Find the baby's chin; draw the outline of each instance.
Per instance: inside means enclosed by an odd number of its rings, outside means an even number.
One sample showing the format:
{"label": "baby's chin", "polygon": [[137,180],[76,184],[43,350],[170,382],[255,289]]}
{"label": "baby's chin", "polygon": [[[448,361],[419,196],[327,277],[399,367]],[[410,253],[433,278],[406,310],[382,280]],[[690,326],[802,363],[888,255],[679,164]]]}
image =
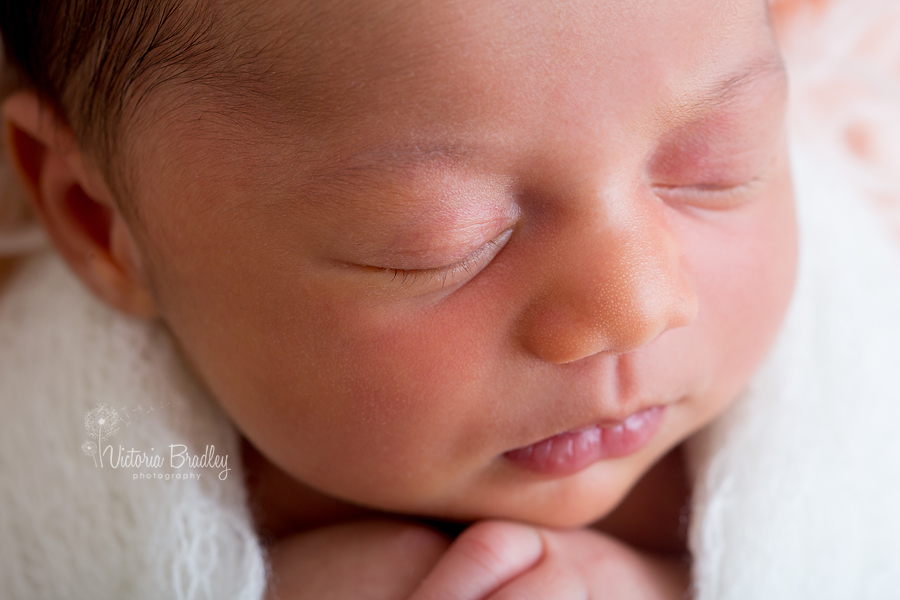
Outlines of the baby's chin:
{"label": "baby's chin", "polygon": [[537,526],[555,528],[577,528],[587,526],[605,518],[617,508],[643,473],[619,473],[611,480],[608,472],[599,477],[592,477],[589,469],[583,473],[558,480],[534,482],[479,491],[471,490],[464,496],[439,505],[411,511],[425,517],[443,520],[470,522],[488,519],[500,519],[524,522]]}
{"label": "baby's chin", "polygon": [[527,523],[535,526],[564,529],[585,527],[601,520],[615,510],[620,503],[625,494],[620,497],[612,498],[598,498],[594,497],[572,498],[564,502],[555,499],[510,505],[508,502],[503,502],[498,506],[475,511],[441,511],[437,514],[427,514],[428,518],[453,521],[472,522],[489,519],[500,519]]}

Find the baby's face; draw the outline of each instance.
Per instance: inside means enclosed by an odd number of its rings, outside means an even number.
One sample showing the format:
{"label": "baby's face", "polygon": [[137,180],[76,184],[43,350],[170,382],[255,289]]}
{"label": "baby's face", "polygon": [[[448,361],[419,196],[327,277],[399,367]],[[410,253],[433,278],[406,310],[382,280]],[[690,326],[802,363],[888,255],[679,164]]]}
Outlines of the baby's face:
{"label": "baby's face", "polygon": [[269,0],[250,28],[272,68],[260,94],[236,99],[246,107],[232,112],[210,97],[159,93],[154,125],[140,132],[140,172],[135,182],[146,271],[164,316],[196,369],[247,439],[283,470],[326,494],[386,510],[461,518],[501,516],[551,525],[583,525],[610,510],[657,459],[720,413],[747,383],[778,330],[795,280],[795,226],[783,126],[786,85],[762,0],[602,0],[422,3],[411,0],[318,3],[314,10],[290,0]]}

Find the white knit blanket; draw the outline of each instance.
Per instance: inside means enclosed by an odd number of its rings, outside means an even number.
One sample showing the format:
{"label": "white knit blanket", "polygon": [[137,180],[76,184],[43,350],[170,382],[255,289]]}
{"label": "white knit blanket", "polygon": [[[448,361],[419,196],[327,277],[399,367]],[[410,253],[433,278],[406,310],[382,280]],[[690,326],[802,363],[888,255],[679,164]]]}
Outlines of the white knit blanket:
{"label": "white knit blanket", "polygon": [[[236,432],[187,372],[164,329],[116,314],[88,295],[53,254],[32,257],[0,295],[0,598],[12,600],[77,599],[260,599],[265,585],[265,560],[247,511]],[[860,199],[802,156],[795,156],[801,229],[801,267],[795,297],[777,345],[745,395],[721,419],[689,443],[689,464],[695,492],[689,542],[695,558],[696,598],[770,600],[900,598],[900,266],[900,252]],[[171,463],[173,452],[182,458],[207,456],[215,466]],[[134,464],[144,457],[159,456],[162,464]],[[117,450],[99,457],[98,446]]]}
{"label": "white knit blanket", "polygon": [[900,599],[900,310],[900,251],[860,197],[797,151],[794,158],[801,240],[800,272],[793,302],[776,346],[744,396],[724,415],[687,445],[694,492],[690,545],[695,560],[694,577],[697,599]]}
{"label": "white knit blanket", "polygon": [[[247,510],[236,431],[190,376],[161,326],[131,320],[105,307],[87,293],[55,255],[46,253],[30,259],[0,296],[0,600],[164,600],[259,600],[265,585],[265,562]],[[191,468],[180,459],[205,455],[208,448],[221,460],[219,466]],[[134,465],[142,455],[164,459],[162,465]],[[112,455],[99,456],[98,443],[114,448]]]}

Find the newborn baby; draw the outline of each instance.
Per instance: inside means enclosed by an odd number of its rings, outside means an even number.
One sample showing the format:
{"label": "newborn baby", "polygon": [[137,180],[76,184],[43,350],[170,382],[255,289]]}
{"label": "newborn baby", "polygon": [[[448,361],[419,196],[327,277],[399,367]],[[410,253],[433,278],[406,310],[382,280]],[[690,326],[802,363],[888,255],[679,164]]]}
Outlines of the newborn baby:
{"label": "newborn baby", "polygon": [[[3,107],[11,156],[47,232],[72,269],[95,294],[128,315],[164,321],[191,367],[246,440],[244,460],[260,533],[271,539],[272,597],[380,597],[455,598],[681,597],[688,582],[677,518],[685,495],[678,446],[721,413],[747,384],[777,334],[794,285],[797,240],[785,131],[786,79],[764,0],[621,0],[511,3],[458,0],[450,3],[376,2],[70,0],[59,4],[4,2],[2,34],[19,79]],[[476,523],[454,542],[421,520],[445,530]]]}

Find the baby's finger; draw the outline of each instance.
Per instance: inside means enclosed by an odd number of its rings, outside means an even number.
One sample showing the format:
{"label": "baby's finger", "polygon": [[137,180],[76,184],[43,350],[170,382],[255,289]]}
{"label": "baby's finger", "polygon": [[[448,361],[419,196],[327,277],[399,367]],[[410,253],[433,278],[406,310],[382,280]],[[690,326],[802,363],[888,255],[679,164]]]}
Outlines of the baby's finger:
{"label": "baby's finger", "polygon": [[[535,568],[510,582],[489,596],[486,600],[584,600],[592,597],[588,583],[576,571],[557,561],[544,561]],[[633,600],[641,596],[630,597],[624,596]]]}
{"label": "baby's finger", "polygon": [[409,600],[481,600],[515,577],[535,565],[543,554],[543,540],[536,529],[525,525],[500,521],[484,521],[471,526],[457,538],[417,590],[410,596]]}

